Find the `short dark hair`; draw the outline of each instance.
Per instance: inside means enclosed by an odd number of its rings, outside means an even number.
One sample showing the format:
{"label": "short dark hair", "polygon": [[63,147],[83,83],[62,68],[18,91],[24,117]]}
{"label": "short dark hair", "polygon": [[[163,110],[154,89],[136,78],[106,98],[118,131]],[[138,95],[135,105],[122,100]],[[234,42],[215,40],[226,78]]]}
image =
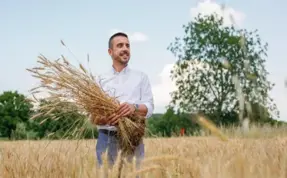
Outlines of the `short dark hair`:
{"label": "short dark hair", "polygon": [[125,33],[122,32],[118,32],[114,34],[109,38],[108,47],[111,48],[112,48],[112,42],[113,38],[114,38],[118,36],[122,36],[128,38],[128,35]]}

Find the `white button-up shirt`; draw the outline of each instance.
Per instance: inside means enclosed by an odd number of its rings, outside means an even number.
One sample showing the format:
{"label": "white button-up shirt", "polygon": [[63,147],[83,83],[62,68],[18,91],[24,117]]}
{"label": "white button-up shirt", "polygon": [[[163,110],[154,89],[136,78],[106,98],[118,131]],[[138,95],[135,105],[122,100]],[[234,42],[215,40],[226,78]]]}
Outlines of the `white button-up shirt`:
{"label": "white button-up shirt", "polygon": [[[152,92],[151,87],[148,76],[143,72],[132,69],[127,66],[120,72],[115,71],[113,68],[103,75],[99,76],[97,80],[98,84],[102,87],[105,92],[112,97],[117,97],[120,103],[127,102],[131,104],[144,104],[147,108],[148,111],[146,117],[147,118],[151,117],[154,109],[154,101]],[[98,129],[116,130],[116,127],[107,125],[97,125]]]}

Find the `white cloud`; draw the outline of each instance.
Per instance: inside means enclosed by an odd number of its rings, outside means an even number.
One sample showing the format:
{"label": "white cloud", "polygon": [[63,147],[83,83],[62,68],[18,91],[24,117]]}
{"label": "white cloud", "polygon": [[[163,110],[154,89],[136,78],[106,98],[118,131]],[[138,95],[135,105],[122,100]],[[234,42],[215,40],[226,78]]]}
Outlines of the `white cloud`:
{"label": "white cloud", "polygon": [[[155,109],[155,113],[159,112],[163,112],[165,111],[165,107],[169,104],[171,100],[171,96],[170,93],[177,90],[177,88],[175,84],[175,81],[172,81],[171,76],[171,71],[173,68],[175,64],[173,63],[164,65],[162,70],[158,75],[159,79],[160,77],[160,82],[152,87],[152,90],[154,98]],[[188,64],[189,71],[192,72],[194,67],[197,66],[195,67],[204,68],[202,67],[208,68],[208,66],[203,63],[196,60],[194,61],[187,62]],[[188,75],[184,76],[182,77],[188,77],[186,76]]]}
{"label": "white cloud", "polygon": [[113,35],[115,33],[119,32],[123,32],[127,34],[128,35],[131,42],[144,42],[148,40],[147,34],[146,36],[144,33],[140,32],[126,32],[119,29],[113,29],[111,30],[109,35]]}
{"label": "white cloud", "polygon": [[161,72],[158,76],[160,77],[160,82],[152,87],[152,91],[154,96],[155,112],[162,112],[161,108],[162,109],[166,106],[168,105],[171,100],[170,92],[171,92],[177,89],[176,88],[175,84],[172,81],[170,77],[170,73],[172,69],[174,64],[166,64]]}
{"label": "white cloud", "polygon": [[148,37],[144,34],[140,32],[135,32],[131,34],[130,37],[131,41],[136,42],[143,42],[148,40]]}
{"label": "white cloud", "polygon": [[239,26],[242,26],[243,22],[245,18],[245,14],[230,7],[224,6],[221,5],[212,0],[201,0],[196,7],[192,7],[190,10],[191,17],[193,18],[197,16],[200,12],[203,15],[209,15],[213,13],[215,13],[224,18],[224,25],[228,26],[234,23]]}

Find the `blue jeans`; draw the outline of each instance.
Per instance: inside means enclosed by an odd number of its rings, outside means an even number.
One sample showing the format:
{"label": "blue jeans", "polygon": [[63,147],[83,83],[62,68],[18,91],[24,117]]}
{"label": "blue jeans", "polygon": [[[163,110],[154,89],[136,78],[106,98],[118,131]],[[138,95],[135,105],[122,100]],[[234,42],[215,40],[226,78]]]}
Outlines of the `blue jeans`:
{"label": "blue jeans", "polygon": [[[117,138],[114,136],[108,135],[104,133],[100,132],[99,133],[96,146],[96,154],[98,165],[101,166],[103,162],[102,160],[103,152],[104,154],[107,150],[108,152],[108,161],[110,166],[113,166],[117,158],[119,150],[119,147]],[[136,157],[136,168],[139,168],[142,160],[143,160],[144,156],[144,145],[142,141],[141,143],[136,149],[134,155],[132,155],[128,158]]]}

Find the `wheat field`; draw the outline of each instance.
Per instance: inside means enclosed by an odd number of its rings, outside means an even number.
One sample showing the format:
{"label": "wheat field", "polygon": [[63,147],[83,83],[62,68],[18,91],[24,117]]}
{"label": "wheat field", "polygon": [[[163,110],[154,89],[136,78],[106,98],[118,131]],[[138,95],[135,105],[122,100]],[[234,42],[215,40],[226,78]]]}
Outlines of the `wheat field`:
{"label": "wheat field", "polygon": [[[223,141],[216,137],[212,136],[186,137],[158,138],[147,138],[144,140],[146,152],[144,162],[139,170],[135,169],[134,164],[128,164],[123,167],[121,177],[134,177],[139,174],[141,177],[152,178],[174,177],[183,178],[249,178],[283,178],[287,177],[287,134],[286,129],[266,129],[256,130],[257,129],[250,130],[248,136],[243,136],[235,132],[237,130],[232,128],[233,134],[229,133],[231,137],[227,142]],[[0,178],[73,178],[118,177],[118,162],[112,169],[108,169],[107,164],[101,168],[96,168],[95,149],[96,140],[63,140],[51,141],[47,140],[35,141],[25,141],[0,141]]]}

